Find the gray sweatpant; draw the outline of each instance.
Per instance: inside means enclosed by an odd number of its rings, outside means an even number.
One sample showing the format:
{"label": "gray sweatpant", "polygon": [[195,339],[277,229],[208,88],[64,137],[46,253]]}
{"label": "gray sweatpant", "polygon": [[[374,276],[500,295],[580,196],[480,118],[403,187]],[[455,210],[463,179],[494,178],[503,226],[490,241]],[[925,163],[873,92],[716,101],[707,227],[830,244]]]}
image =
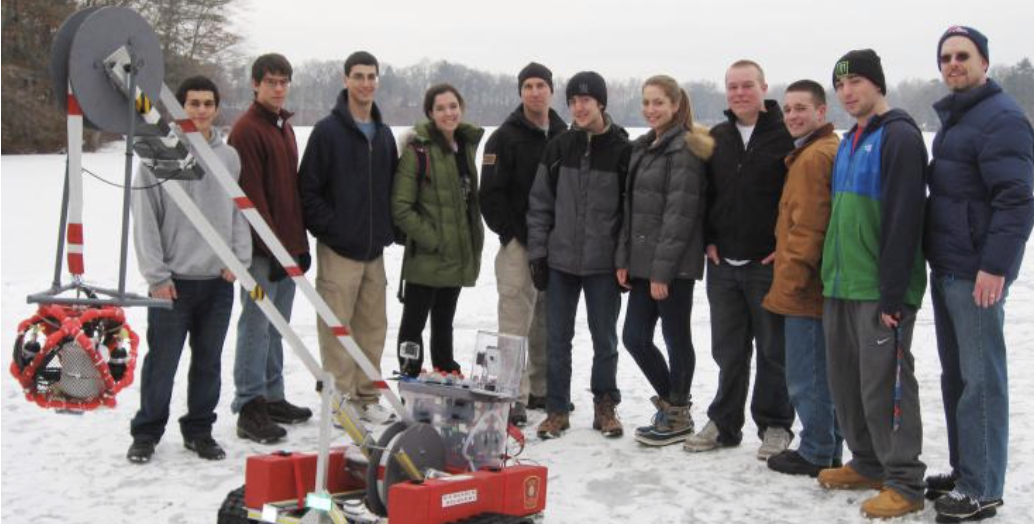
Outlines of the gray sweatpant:
{"label": "gray sweatpant", "polygon": [[925,464],[919,460],[922,448],[922,426],[917,382],[914,371],[914,360],[910,348],[915,319],[915,310],[906,306],[899,325],[903,356],[901,372],[902,391],[900,428],[893,431],[893,417],[897,356],[894,330],[881,323],[878,302],[828,299],[824,303],[823,322],[827,351],[828,376],[840,429],[853,457],[849,464],[855,471],[868,478],[884,481],[884,485],[913,500],[923,498]]}

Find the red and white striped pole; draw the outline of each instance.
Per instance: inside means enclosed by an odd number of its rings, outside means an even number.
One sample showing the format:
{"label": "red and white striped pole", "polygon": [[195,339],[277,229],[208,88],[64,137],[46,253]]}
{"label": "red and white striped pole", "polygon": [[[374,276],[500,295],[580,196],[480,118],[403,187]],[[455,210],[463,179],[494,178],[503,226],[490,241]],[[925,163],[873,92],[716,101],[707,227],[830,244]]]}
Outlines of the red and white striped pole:
{"label": "red and white striped pole", "polygon": [[82,222],[83,200],[82,165],[83,115],[77,99],[74,95],[69,84],[67,95],[67,128],[68,146],[67,150],[68,166],[69,197],[67,207],[66,243],[68,268],[74,279],[80,279],[84,272],[83,226]]}

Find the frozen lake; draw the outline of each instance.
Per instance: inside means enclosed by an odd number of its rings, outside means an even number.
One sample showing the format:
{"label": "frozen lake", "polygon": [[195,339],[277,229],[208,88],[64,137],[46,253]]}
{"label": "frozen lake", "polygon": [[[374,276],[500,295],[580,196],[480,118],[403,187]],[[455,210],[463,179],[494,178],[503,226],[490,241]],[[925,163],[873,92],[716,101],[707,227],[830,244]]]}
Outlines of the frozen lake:
{"label": "frozen lake", "polygon": [[[0,381],[2,520],[12,523],[211,523],[226,493],[242,484],[245,456],[280,449],[315,450],[318,429],[314,422],[290,428],[289,438],[274,449],[234,437],[235,418],[231,413],[234,320],[223,356],[223,394],[214,435],[227,449],[227,460],[206,463],[184,449],[173,420],[151,464],[139,466],[125,462],[129,421],[139,404],[138,382],[120,395],[118,409],[97,411],[80,416],[56,414],[26,402],[18,385],[7,373]],[[547,522],[757,523],[762,522],[860,523],[859,502],[868,494],[824,491],[813,480],[776,474],[755,458],[755,428],[748,420],[743,446],[705,454],[687,455],[678,446],[646,450],[629,437],[606,441],[591,429],[591,395],[588,391],[591,346],[582,306],[575,338],[572,429],[564,438],[544,443],[532,436],[521,459],[550,467]],[[33,313],[24,296],[50,286],[65,157],[57,155],[2,156],[0,203],[2,231],[0,348],[12,348],[17,324]],[[1030,255],[1022,274],[1010,291],[1006,337],[1010,347],[1011,447],[1004,505],[994,523],[1034,523],[1034,375],[1034,255]],[[89,282],[112,288],[117,278],[120,191],[85,176],[86,275]],[[948,461],[931,306],[927,298],[918,318],[914,343],[925,428],[923,458],[933,472],[946,471]],[[499,243],[489,234],[477,287],[462,290],[456,321],[457,361],[469,363],[477,329],[494,330],[496,294],[492,263]],[[697,286],[692,325],[697,355],[693,414],[699,428],[706,420],[705,411],[717,385],[717,369],[710,356],[709,313],[702,286]],[[628,430],[649,420],[651,389],[630,358],[622,351],[618,380],[625,400],[618,410]],[[315,408],[318,401],[311,379],[297,358],[288,357],[284,365],[289,399]],[[118,182],[124,158],[119,147],[110,147],[103,152],[85,155],[83,167]],[[313,352],[317,354],[314,310],[299,297],[295,304],[293,325]],[[390,297],[395,296],[402,250],[395,246],[386,251]],[[174,419],[185,410],[185,365],[181,365],[172,410]],[[389,297],[389,349],[396,336],[402,306]],[[142,336],[145,331],[145,310],[128,310],[129,322]],[[131,255],[128,285],[133,291],[146,291]],[[934,512],[930,505],[923,513],[901,519],[905,522],[933,522]],[[381,365],[387,375],[395,368],[394,351],[387,350]],[[530,435],[543,415],[534,411],[527,431]],[[4,370],[10,365],[10,351],[3,350]],[[308,129],[299,129],[299,140],[304,143]]]}

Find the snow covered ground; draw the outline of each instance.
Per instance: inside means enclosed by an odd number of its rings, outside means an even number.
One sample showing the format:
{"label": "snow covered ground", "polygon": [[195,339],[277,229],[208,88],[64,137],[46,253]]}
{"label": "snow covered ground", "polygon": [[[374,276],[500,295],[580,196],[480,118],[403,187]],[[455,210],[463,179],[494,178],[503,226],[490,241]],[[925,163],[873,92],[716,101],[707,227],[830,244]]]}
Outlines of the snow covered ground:
{"label": "snow covered ground", "polygon": [[[227,492],[243,484],[245,456],[279,449],[315,450],[318,426],[313,422],[291,428],[288,439],[274,449],[235,438],[231,410],[234,321],[223,357],[223,394],[214,436],[226,447],[228,458],[220,462],[204,462],[182,447],[175,419],[185,411],[185,364],[180,368],[168,432],[150,465],[129,465],[123,456],[130,442],[128,424],[139,403],[138,382],[119,396],[119,407],[76,416],[45,411],[25,401],[18,383],[6,372],[17,324],[35,310],[24,302],[26,295],[48,288],[51,280],[64,157],[56,155],[2,157],[2,286],[0,410],[2,520],[12,523],[210,523]],[[607,441],[591,429],[591,395],[588,390],[591,344],[581,307],[575,341],[572,430],[562,439],[542,443],[532,435],[522,458],[550,467],[547,513],[549,523],[600,522],[722,522],[739,523],[780,522],[839,523],[866,522],[857,509],[867,493],[827,492],[810,479],[777,475],[756,459],[755,426],[748,420],[743,446],[693,456],[676,447],[644,449],[629,436]],[[1029,260],[1010,293],[1006,336],[1010,347],[1011,449],[1004,505],[995,523],[1034,523],[1034,397],[1034,261]],[[117,278],[120,192],[86,176],[86,265],[88,281],[112,288]],[[948,462],[931,307],[927,298],[917,323],[914,347],[921,389],[925,436],[923,458],[933,471],[945,471]],[[463,290],[456,319],[457,360],[469,363],[477,329],[494,330],[496,297],[493,262],[498,242],[489,234],[477,287]],[[717,368],[710,357],[709,314],[702,286],[697,288],[692,325],[697,355],[693,413],[699,427],[706,421],[705,411],[717,385]],[[622,354],[618,378],[625,399],[619,410],[628,431],[649,419],[651,389],[627,354]],[[297,358],[288,356],[284,365],[289,399],[315,408],[318,402],[312,380]],[[84,167],[111,180],[120,180],[124,157],[118,147],[85,156]],[[295,304],[293,326],[317,356],[315,313],[299,296]],[[390,298],[395,296],[402,250],[394,246],[386,251]],[[388,348],[393,347],[402,305],[389,298]],[[143,336],[146,327],[143,309],[127,311],[132,326]],[[128,285],[134,291],[146,290],[131,256]],[[934,510],[929,506],[923,513],[900,519],[904,522],[934,522]],[[381,365],[386,374],[395,368],[394,351],[387,350]],[[545,415],[534,411],[528,434]]]}

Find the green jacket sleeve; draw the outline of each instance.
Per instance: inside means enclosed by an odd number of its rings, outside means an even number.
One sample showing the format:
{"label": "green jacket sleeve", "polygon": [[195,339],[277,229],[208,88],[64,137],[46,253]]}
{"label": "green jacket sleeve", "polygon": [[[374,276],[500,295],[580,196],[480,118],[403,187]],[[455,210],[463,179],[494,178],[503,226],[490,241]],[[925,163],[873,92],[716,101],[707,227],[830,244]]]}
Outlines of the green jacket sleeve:
{"label": "green jacket sleeve", "polygon": [[[440,239],[437,231],[429,218],[422,212],[419,202],[421,189],[417,178],[418,162],[413,147],[406,147],[399,162],[394,182],[392,198],[392,213],[396,226],[404,232],[409,239],[427,251],[435,252],[439,249]],[[427,168],[430,169],[430,161]]]}

